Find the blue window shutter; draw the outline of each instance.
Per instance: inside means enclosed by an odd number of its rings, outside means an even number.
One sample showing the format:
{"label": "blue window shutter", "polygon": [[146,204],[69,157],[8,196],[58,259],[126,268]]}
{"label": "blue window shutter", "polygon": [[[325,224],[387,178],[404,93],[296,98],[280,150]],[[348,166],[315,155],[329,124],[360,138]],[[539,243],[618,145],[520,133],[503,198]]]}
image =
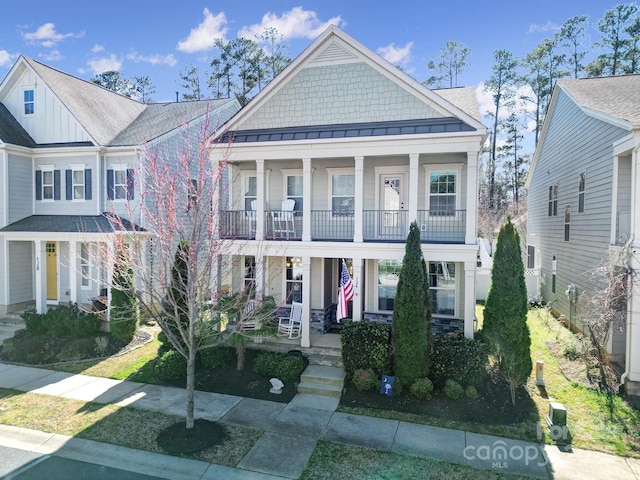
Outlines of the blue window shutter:
{"label": "blue window shutter", "polygon": [[66,200],[71,200],[73,199],[72,192],[72,170],[65,170],[65,184],[66,196]]}
{"label": "blue window shutter", "polygon": [[35,173],[35,190],[36,200],[42,200],[42,171],[38,170]]}
{"label": "blue window shutter", "polygon": [[107,170],[107,199],[109,200],[113,200],[115,195],[114,194],[114,172],[112,169],[108,169],[110,170]]}
{"label": "blue window shutter", "polygon": [[127,200],[133,200],[134,198],[135,183],[134,182],[134,169],[127,169]]}
{"label": "blue window shutter", "polygon": [[92,178],[91,169],[85,169],[84,175],[85,185],[85,199],[87,200],[91,200],[92,198],[92,181],[91,183]]}
{"label": "blue window shutter", "polygon": [[54,170],[54,200],[60,200],[61,198],[61,177],[60,170]]}

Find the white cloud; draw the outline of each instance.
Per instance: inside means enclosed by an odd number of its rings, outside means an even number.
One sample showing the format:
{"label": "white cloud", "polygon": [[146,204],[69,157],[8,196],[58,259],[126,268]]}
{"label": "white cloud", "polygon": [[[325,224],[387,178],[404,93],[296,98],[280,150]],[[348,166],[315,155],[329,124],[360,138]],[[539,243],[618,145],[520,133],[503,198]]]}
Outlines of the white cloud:
{"label": "white cloud", "polygon": [[56,31],[54,23],[49,22],[42,25],[33,32],[22,33],[23,39],[30,43],[37,44],[47,48],[51,48],[63,40],[70,37],[80,37],[84,36],[84,31],[77,34],[71,33],[60,33]]}
{"label": "white cloud", "polygon": [[14,54],[10,54],[8,51],[4,50],[0,50],[0,67],[5,67],[10,66],[18,55]]}
{"label": "white cloud", "polygon": [[263,33],[264,29],[268,27],[274,27],[278,32],[285,39],[301,38],[314,39],[323,31],[331,25],[342,26],[347,25],[340,16],[331,18],[324,23],[318,18],[316,12],[309,10],[305,10],[301,7],[295,7],[279,16],[271,12],[266,13],[259,24],[255,24],[243,27],[238,34],[239,37],[249,38],[253,39],[258,35]]}
{"label": "white cloud", "polygon": [[177,64],[177,60],[173,54],[163,55],[157,54],[146,56],[140,54],[136,51],[132,51],[126,55],[127,59],[136,63],[144,62],[148,63],[152,65],[160,65],[164,64],[172,67]]}
{"label": "white cloud", "polygon": [[414,42],[409,42],[403,47],[396,47],[394,43],[388,45],[377,49],[377,53],[381,56],[386,60],[394,65],[404,66],[408,65],[411,59],[411,50]]}
{"label": "white cloud", "polygon": [[58,61],[64,59],[64,58],[61,53],[57,50],[52,50],[47,53],[41,53],[40,52],[39,57],[49,62],[54,61]]}
{"label": "white cloud", "polygon": [[[118,59],[116,55],[112,54],[108,57],[105,57],[93,59],[87,62],[88,67],[89,65],[89,70],[93,75],[97,75],[104,72],[109,71],[120,71],[122,64],[122,60]],[[86,73],[88,71],[83,69],[82,73]]]}
{"label": "white cloud", "polygon": [[92,53],[97,53],[101,52],[105,50],[104,46],[99,44],[95,44],[91,50]]}
{"label": "white cloud", "polygon": [[225,40],[227,31],[227,20],[224,12],[215,15],[206,7],[203,12],[204,18],[203,22],[199,24],[196,28],[191,29],[189,36],[185,39],[178,42],[176,49],[186,53],[192,53],[209,50],[214,46],[215,40],[219,38]]}
{"label": "white cloud", "polygon": [[561,27],[549,20],[543,25],[532,23],[529,27],[528,34],[535,33],[541,33],[554,32],[559,31]]}

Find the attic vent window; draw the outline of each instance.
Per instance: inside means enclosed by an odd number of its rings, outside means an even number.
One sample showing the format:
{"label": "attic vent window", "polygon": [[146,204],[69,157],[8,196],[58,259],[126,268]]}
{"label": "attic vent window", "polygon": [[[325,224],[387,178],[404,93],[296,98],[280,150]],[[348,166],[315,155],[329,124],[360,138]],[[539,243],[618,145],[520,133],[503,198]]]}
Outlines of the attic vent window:
{"label": "attic vent window", "polygon": [[24,115],[33,115],[35,112],[35,104],[34,100],[35,96],[33,89],[24,90]]}

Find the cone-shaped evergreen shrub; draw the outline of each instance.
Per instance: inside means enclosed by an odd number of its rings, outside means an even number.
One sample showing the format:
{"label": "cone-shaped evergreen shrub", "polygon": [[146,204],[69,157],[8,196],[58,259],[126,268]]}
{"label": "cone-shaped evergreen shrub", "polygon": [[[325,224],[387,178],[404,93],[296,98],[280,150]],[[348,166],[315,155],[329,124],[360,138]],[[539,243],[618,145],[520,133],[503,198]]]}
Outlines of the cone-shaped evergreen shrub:
{"label": "cone-shaped evergreen shrub", "polygon": [[110,332],[115,338],[124,343],[128,343],[133,339],[138,326],[138,302],[135,296],[134,291],[133,269],[122,255],[115,268],[111,293]]}
{"label": "cone-shaped evergreen shrub", "polygon": [[396,292],[392,322],[392,338],[394,350],[394,372],[403,384],[412,385],[416,379],[426,377],[429,371],[429,361],[431,334],[431,316],[427,269],[422,253],[420,241],[420,232],[417,222],[412,222],[406,244],[405,254]]}
{"label": "cone-shaped evergreen shrub", "polygon": [[507,223],[500,230],[493,262],[491,286],[485,303],[483,332],[498,354],[504,375],[512,386],[512,394],[515,386],[524,384],[531,373],[532,365],[530,350],[531,341],[527,324],[528,297],[524,275],[524,267],[522,259],[519,235],[509,217]]}

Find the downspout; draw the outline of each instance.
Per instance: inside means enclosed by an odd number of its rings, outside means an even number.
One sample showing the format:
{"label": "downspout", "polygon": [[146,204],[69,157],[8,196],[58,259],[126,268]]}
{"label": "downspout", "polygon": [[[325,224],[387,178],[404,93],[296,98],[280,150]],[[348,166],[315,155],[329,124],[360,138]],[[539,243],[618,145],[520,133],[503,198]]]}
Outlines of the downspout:
{"label": "downspout", "polygon": [[[620,382],[623,386],[630,372],[631,366],[630,367],[631,334],[631,312],[632,310],[627,303],[626,322],[626,326],[627,332],[625,340],[626,344],[625,349],[625,370],[621,376]],[[632,152],[632,205],[637,206],[636,196],[638,191],[638,186],[636,185],[635,178],[637,168],[636,166],[638,159],[638,153],[640,150],[640,136],[637,132],[635,136],[636,137],[635,146]],[[637,210],[634,209],[633,221],[634,227],[631,231],[634,231],[637,214]],[[630,246],[634,238],[633,236],[630,236],[629,242],[626,244]],[[639,130],[640,128],[640,124],[638,125],[634,125],[634,129]],[[634,302],[634,297],[633,292],[630,296],[632,302]],[[633,288],[633,282],[631,282],[631,288]]]}

